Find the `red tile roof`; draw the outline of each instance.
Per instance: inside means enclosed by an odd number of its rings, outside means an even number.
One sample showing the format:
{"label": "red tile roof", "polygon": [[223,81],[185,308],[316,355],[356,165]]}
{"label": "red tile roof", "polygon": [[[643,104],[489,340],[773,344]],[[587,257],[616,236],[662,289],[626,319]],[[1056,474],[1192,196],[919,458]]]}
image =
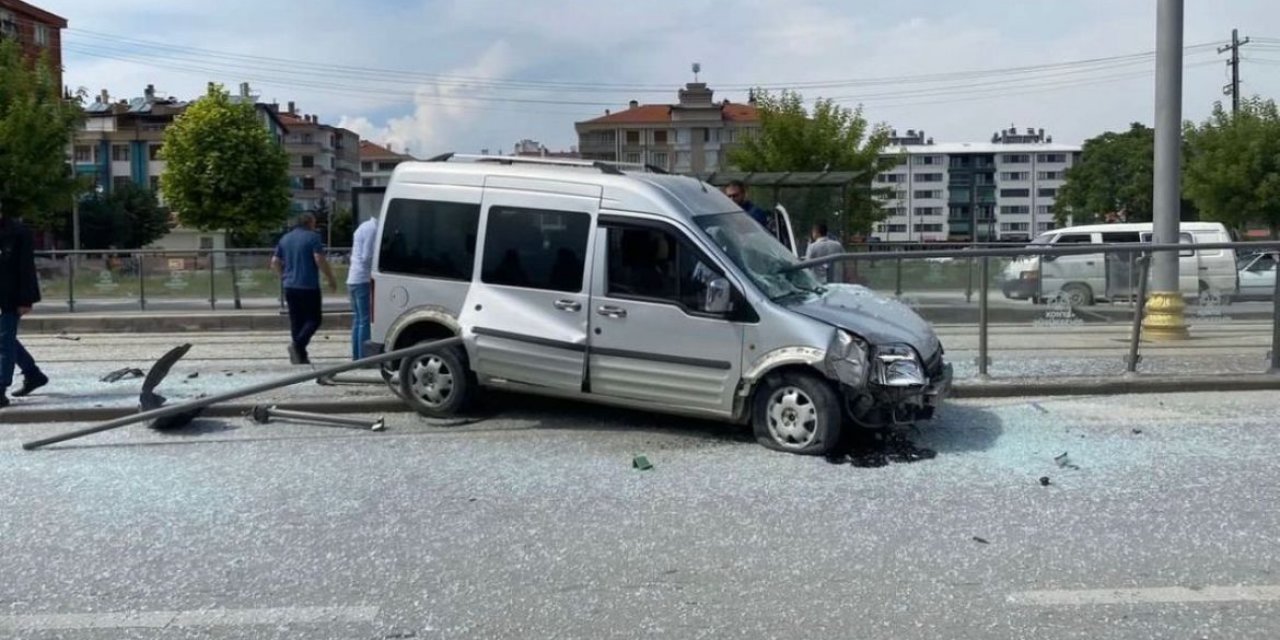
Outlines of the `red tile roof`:
{"label": "red tile roof", "polygon": [[18,13],[33,17],[37,21],[50,26],[61,29],[67,28],[68,24],[66,19],[50,12],[20,0],[0,0],[0,6]]}
{"label": "red tile roof", "polygon": [[395,158],[407,160],[415,159],[409,155],[395,152],[381,145],[362,139],[360,143],[360,158]]}
{"label": "red tile roof", "polygon": [[[671,121],[671,115],[674,105],[641,105],[586,121],[582,124],[653,124]],[[725,121],[736,122],[753,122],[759,120],[757,109],[754,105],[737,103],[721,104],[722,117]]]}

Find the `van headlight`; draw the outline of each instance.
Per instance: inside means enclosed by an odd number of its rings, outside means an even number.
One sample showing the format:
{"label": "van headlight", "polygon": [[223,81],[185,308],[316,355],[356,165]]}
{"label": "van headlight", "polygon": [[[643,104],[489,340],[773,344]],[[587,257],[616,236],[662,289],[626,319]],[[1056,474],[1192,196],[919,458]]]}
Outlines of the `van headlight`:
{"label": "van headlight", "polygon": [[923,365],[913,349],[906,345],[890,345],[876,348],[873,369],[874,380],[882,386],[903,388],[902,387],[922,386],[927,383]]}

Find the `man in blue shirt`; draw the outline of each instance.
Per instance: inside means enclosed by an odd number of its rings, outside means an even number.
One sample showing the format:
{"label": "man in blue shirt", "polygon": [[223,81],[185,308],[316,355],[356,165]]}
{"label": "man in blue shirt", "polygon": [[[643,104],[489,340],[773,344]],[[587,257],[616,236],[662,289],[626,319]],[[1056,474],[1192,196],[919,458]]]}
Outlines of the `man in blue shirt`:
{"label": "man in blue shirt", "polygon": [[770,229],[768,214],[753,203],[747,199],[745,184],[739,180],[732,180],[724,187],[724,194],[741,207],[744,211],[764,228]]}
{"label": "man in blue shirt", "polygon": [[295,227],[280,239],[271,263],[274,271],[282,276],[284,292],[290,318],[292,343],[288,348],[291,364],[310,364],[307,348],[322,321],[322,299],[319,276],[323,271],[331,292],[336,292],[336,281],[325,255],[325,247],[316,229],[316,218],[311,214],[303,214]]}

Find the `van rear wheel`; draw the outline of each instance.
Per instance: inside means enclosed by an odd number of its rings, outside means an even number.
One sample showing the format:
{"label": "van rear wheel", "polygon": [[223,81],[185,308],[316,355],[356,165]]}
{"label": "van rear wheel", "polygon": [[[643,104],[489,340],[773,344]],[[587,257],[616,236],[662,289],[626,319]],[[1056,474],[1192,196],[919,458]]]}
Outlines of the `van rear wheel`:
{"label": "van rear wheel", "polygon": [[1062,289],[1062,295],[1068,301],[1072,307],[1090,306],[1094,306],[1094,299],[1092,291],[1088,286],[1076,283],[1072,283],[1064,286]]}
{"label": "van rear wheel", "polygon": [[752,423],[755,436],[762,445],[774,450],[805,455],[826,455],[839,443],[843,423],[843,414],[838,394],[828,382],[812,374],[792,372],[767,377],[755,395],[752,411]]}
{"label": "van rear wheel", "polygon": [[465,351],[459,346],[448,346],[401,362],[399,377],[401,396],[420,414],[427,417],[438,418],[453,417],[466,410],[474,393],[476,385],[468,366]]}

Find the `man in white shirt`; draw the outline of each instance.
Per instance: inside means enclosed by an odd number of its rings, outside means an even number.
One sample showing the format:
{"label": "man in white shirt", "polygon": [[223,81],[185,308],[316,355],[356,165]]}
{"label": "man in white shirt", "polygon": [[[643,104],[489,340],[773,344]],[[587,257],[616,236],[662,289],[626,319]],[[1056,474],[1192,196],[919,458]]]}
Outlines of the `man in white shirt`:
{"label": "man in white shirt", "polygon": [[374,253],[377,241],[378,223],[377,218],[372,218],[359,225],[354,234],[347,284],[351,300],[353,316],[352,325],[352,351],[353,359],[358,360],[363,356],[364,343],[370,339],[371,309],[371,275]]}
{"label": "man in white shirt", "polygon": [[[827,224],[823,221],[819,221],[813,225],[811,233],[811,242],[807,248],[805,260],[813,260],[843,253],[844,249],[840,242],[830,237]],[[824,284],[828,283],[831,279],[829,275],[832,269],[832,263],[812,267],[812,271],[819,281]]]}

